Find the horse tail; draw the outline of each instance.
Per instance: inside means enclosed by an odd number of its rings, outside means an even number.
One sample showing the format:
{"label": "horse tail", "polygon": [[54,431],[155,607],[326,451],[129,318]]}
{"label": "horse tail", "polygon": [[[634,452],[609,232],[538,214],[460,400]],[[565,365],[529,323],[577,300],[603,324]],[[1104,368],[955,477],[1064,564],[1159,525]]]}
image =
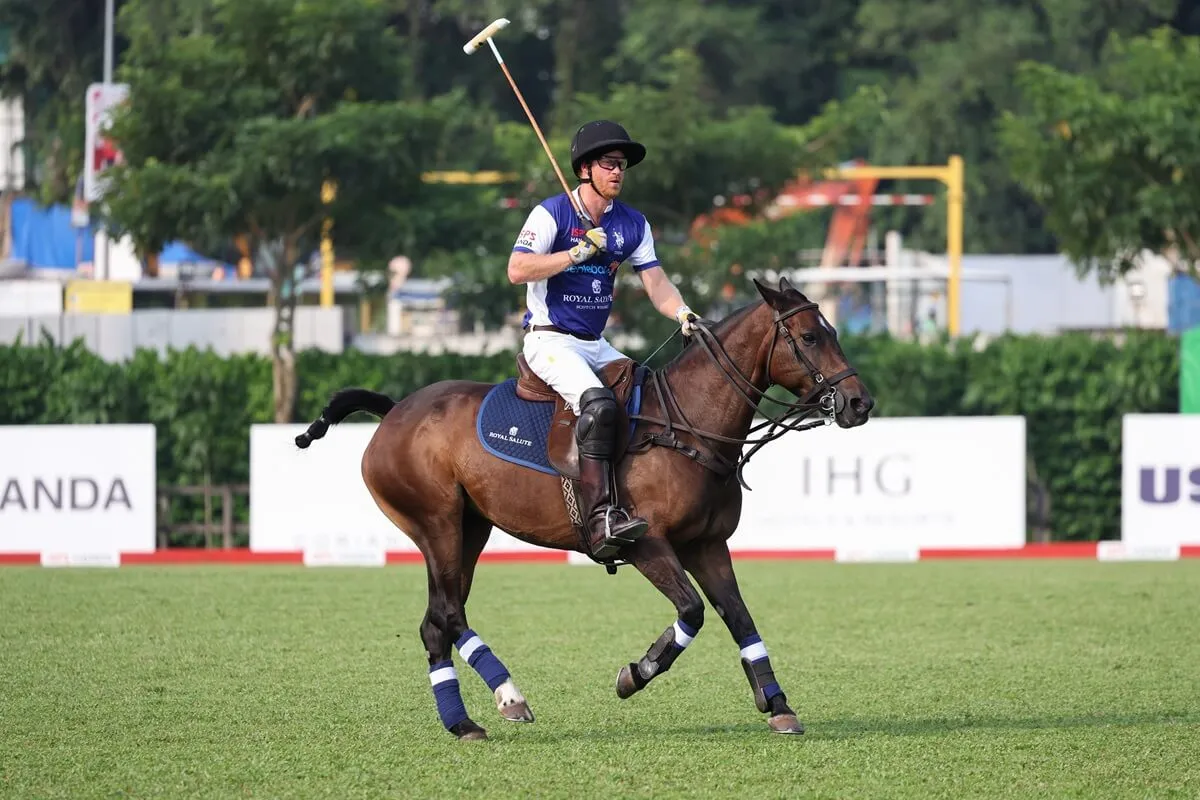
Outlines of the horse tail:
{"label": "horse tail", "polygon": [[353,388],[341,390],[335,393],[316,420],[308,427],[307,431],[296,437],[295,443],[298,448],[305,449],[315,440],[323,438],[330,426],[341,422],[352,413],[363,411],[382,418],[395,406],[395,401],[383,394],[364,389]]}

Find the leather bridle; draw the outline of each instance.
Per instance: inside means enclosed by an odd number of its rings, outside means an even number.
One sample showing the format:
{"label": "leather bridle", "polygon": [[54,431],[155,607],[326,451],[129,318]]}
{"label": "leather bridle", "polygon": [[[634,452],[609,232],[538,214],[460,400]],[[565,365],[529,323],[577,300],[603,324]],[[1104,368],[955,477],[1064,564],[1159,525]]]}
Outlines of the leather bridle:
{"label": "leather bridle", "polygon": [[[749,491],[742,474],[745,465],[760,448],[787,433],[832,424],[837,414],[845,408],[846,399],[836,384],[858,373],[851,367],[827,377],[803,351],[785,322],[796,313],[820,308],[817,303],[807,302],[781,312],[774,311],[772,336],[766,359],[767,387],[771,387],[770,370],[776,343],[782,336],[798,363],[807,370],[813,386],[799,401],[793,403],[775,399],[759,388],[742,372],[704,321],[693,321],[695,340],[742,399],[767,420],[750,428],[748,434],[768,428],[763,437],[739,439],[697,429],[687,422],[671,388],[661,370],[650,373],[649,382],[667,419],[659,419],[640,414],[630,415],[631,420],[640,420],[663,426],[663,432],[646,435],[628,450],[635,451],[656,445],[673,448],[724,477],[735,471],[740,484]],[[752,446],[748,452],[732,461],[717,451],[713,442]],[[706,453],[679,442],[675,433],[677,427],[705,443]],[[782,408],[783,413],[776,418],[758,407],[764,399]],[[821,414],[819,419],[804,421],[815,412]]]}

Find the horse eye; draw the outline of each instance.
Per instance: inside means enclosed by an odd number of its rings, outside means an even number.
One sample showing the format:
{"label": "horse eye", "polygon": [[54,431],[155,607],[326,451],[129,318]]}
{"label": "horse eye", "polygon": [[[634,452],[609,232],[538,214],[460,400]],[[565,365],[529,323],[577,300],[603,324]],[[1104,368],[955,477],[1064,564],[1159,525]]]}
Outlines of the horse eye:
{"label": "horse eye", "polygon": [[802,342],[806,345],[814,345],[816,342],[816,337],[814,333],[806,332],[801,335]]}

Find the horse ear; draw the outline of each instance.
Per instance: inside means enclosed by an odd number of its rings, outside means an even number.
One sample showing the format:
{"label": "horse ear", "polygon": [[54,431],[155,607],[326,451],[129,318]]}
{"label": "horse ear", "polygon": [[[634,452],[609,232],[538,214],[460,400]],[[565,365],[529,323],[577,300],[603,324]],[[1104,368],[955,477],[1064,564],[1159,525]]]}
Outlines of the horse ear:
{"label": "horse ear", "polygon": [[759,293],[769,306],[777,309],[780,296],[779,291],[762,282],[757,278],[752,278],[753,282]]}
{"label": "horse ear", "polygon": [[[808,297],[787,280],[786,276],[781,276],[779,284],[779,293],[781,297],[788,293],[794,293],[798,298],[798,302],[803,303],[811,302]],[[789,303],[795,303],[797,298],[790,298]]]}

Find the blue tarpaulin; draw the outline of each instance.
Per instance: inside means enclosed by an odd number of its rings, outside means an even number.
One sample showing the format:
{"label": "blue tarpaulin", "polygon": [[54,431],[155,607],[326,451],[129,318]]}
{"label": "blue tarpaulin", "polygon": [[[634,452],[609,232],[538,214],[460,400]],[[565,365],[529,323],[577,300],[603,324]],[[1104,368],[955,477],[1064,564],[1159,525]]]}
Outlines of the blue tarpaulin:
{"label": "blue tarpaulin", "polygon": [[1172,333],[1181,333],[1200,326],[1200,282],[1186,275],[1176,274],[1170,278],[1169,287],[1168,330]]}
{"label": "blue tarpaulin", "polygon": [[211,260],[195,252],[184,244],[179,242],[173,242],[164,247],[159,256],[160,263],[199,263],[211,261]]}
{"label": "blue tarpaulin", "polygon": [[[94,260],[94,240],[96,229],[94,225],[81,229],[72,227],[70,208],[63,205],[42,206],[28,197],[13,200],[10,219],[12,234],[11,259],[23,262],[29,269],[61,269],[75,271],[79,261],[90,262]],[[160,253],[160,264],[220,262],[199,254],[181,242],[170,242]],[[233,265],[225,264],[227,277],[232,279]]]}
{"label": "blue tarpaulin", "polygon": [[12,202],[10,219],[12,236],[11,258],[25,262],[29,268],[46,269],[59,268],[73,270],[77,267],[77,250],[82,261],[91,261],[93,257],[94,228],[74,229],[70,223],[70,210],[67,206],[57,205],[42,207],[36,201],[26,198],[18,198]]}

